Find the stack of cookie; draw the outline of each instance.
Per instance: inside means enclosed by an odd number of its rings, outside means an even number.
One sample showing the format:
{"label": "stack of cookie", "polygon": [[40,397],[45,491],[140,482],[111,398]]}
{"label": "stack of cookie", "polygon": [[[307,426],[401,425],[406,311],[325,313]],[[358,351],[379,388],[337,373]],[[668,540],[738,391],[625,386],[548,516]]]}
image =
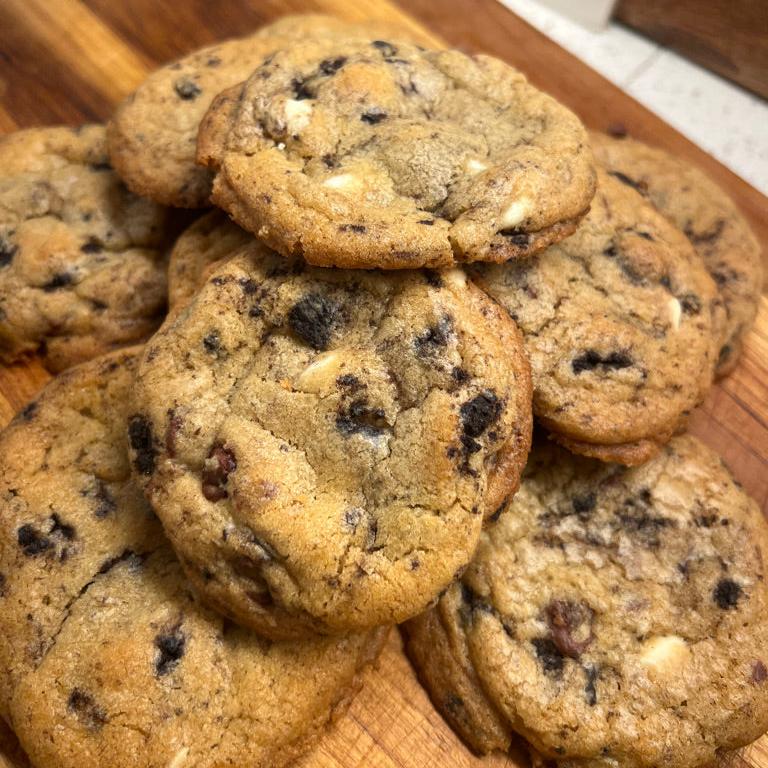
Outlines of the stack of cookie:
{"label": "stack of cookie", "polygon": [[400,33],[311,16],[286,18],[248,37],[205,49],[157,71],[119,107],[108,127],[29,129],[0,140],[0,350],[6,361],[36,353],[57,376],[0,436],[2,527],[0,534],[0,711],[35,766],[283,766],[306,751],[350,701],[393,625],[403,624],[410,656],[434,703],[464,740],[479,753],[508,749],[516,733],[527,739],[534,755],[564,766],[703,766],[768,729],[768,525],[713,452],[680,431],[716,376],[732,370],[755,315],[762,281],[760,251],[744,220],[720,190],[683,162],[627,139],[589,135],[576,117],[500,60],[417,46]]}

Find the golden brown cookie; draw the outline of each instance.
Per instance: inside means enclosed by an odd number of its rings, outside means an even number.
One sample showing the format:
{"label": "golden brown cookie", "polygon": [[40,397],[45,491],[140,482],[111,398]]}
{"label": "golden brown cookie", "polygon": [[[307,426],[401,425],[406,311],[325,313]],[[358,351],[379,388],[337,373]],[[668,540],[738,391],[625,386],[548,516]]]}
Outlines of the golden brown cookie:
{"label": "golden brown cookie", "polygon": [[35,768],[163,768],[241,766],[250,768],[283,766],[307,750],[359,687],[361,670],[375,658],[386,632],[275,644],[237,627],[199,604],[154,515],[130,476],[124,427],[137,361],[134,350],[103,357],[60,375],[0,435],[0,507],[3,524],[0,534],[0,714],[8,719]]}
{"label": "golden brown cookie", "polygon": [[271,637],[337,632],[399,622],[422,611],[470,560],[485,518],[515,490],[528,451],[531,423],[529,370],[519,333],[502,309],[468,281],[462,272],[328,270],[290,261],[255,242],[216,270],[188,305],[156,335],[146,349],[137,383],[130,430],[134,467],[194,586],[211,604],[243,624]]}
{"label": "golden brown cookie", "polygon": [[532,366],[534,388],[533,413],[557,441],[576,452],[626,464],[646,462],[684,423],[687,415],[711,385],[723,312],[713,281],[686,238],[634,190],[601,171],[592,208],[574,235],[531,259],[491,267],[479,266],[471,271],[478,284],[505,307],[521,329]]}
{"label": "golden brown cookie", "polygon": [[284,256],[300,256],[314,265],[359,268],[439,267],[467,261],[501,261],[531,254],[570,234],[589,206],[595,186],[591,153],[583,125],[570,111],[529,84],[522,74],[498,60],[484,55],[468,56],[456,51],[430,51],[400,40],[329,38],[296,44],[276,53],[253,71],[242,87],[229,88],[213,103],[200,128],[197,160],[216,171],[212,200]]}
{"label": "golden brown cookie", "polygon": [[8,363],[39,351],[47,368],[55,372],[120,346],[137,342],[155,330],[164,315],[166,299],[166,250],[174,233],[166,208],[130,194],[108,163],[104,127],[91,125],[78,128],[55,127],[26,129],[0,138],[0,359]]}
{"label": "golden brown cookie", "polygon": [[768,527],[757,504],[747,496],[716,455],[693,437],[675,437],[655,459],[640,467],[628,469],[572,455],[544,440],[534,448],[517,496],[483,535],[473,564],[432,610],[407,625],[409,651],[436,705],[461,736],[480,753],[507,749],[514,731],[527,738],[539,753],[563,768],[692,768],[712,765],[722,752],[750,743],[768,729]]}
{"label": "golden brown cookie", "polygon": [[726,312],[716,372],[718,376],[726,375],[735,367],[746,335],[754,323],[763,286],[763,261],[761,249],[745,218],[724,191],[696,167],[661,150],[628,138],[618,139],[592,132],[590,139],[598,161],[617,179],[639,191],[688,236],[716,283]]}

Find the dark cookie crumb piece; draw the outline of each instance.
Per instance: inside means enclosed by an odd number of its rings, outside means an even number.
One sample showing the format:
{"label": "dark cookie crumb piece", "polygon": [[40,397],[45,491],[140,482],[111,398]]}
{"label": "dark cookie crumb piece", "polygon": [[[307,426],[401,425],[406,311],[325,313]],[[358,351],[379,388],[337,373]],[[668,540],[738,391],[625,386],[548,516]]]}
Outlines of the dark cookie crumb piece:
{"label": "dark cookie crumb piece", "polygon": [[9,265],[15,255],[18,251],[18,246],[12,243],[4,237],[0,237],[0,267],[4,267]]}
{"label": "dark cookie crumb piece", "polygon": [[96,731],[102,728],[107,721],[107,715],[105,710],[100,706],[96,702],[91,694],[78,688],[74,688],[69,695],[67,702],[67,710],[78,718],[89,730]]}
{"label": "dark cookie crumb piece", "polygon": [[647,184],[644,182],[635,180],[620,171],[609,171],[608,174],[612,176],[624,184],[634,189],[644,195],[647,193]]}
{"label": "dark cookie crumb piece", "polygon": [[585,521],[589,518],[590,514],[595,508],[597,502],[597,498],[594,491],[591,491],[586,494],[574,497],[572,501],[573,512],[577,515],[580,520]]}
{"label": "dark cookie crumb piece", "polygon": [[700,313],[702,306],[700,298],[694,294],[690,293],[678,297],[682,309],[685,314],[692,315],[697,315]]}
{"label": "dark cookie crumb piece", "polygon": [[514,245],[521,247],[525,247],[529,245],[530,241],[530,236],[529,234],[516,229],[506,229],[500,231],[500,234],[510,241]]}
{"label": "dark cookie crumb piece", "polygon": [[157,453],[154,443],[150,421],[144,415],[136,414],[129,421],[129,439],[130,445],[136,455],[134,461],[134,467],[141,475],[149,475],[154,472]]}
{"label": "dark cookie crumb piece", "polygon": [[444,315],[436,325],[430,327],[414,339],[414,344],[416,351],[419,356],[425,356],[435,352],[440,348],[446,346],[453,333],[453,325],[452,318],[448,315]]}
{"label": "dark cookie crumb piece", "polygon": [[54,291],[72,284],[73,280],[73,276],[68,273],[60,273],[53,276],[53,278],[42,286],[43,291],[48,292]]}
{"label": "dark cookie crumb piece", "polygon": [[438,272],[428,269],[424,271],[426,281],[431,287],[436,288],[443,288],[443,281],[441,276]]}
{"label": "dark cookie crumb piece", "polygon": [[174,89],[179,98],[186,100],[195,100],[202,92],[201,88],[191,79],[186,77],[181,77],[174,84]]}
{"label": "dark cookie crumb piece", "polygon": [[741,585],[731,579],[725,578],[719,581],[715,587],[712,594],[713,599],[721,610],[729,610],[736,607],[743,592]]}
{"label": "dark cookie crumb piece", "polygon": [[202,340],[203,346],[206,352],[217,359],[222,358],[227,353],[222,343],[219,331],[213,328]]}
{"label": "dark cookie crumb piece", "polygon": [[362,234],[366,232],[366,226],[359,224],[344,224],[339,226],[339,230],[343,232],[352,232]]}
{"label": "dark cookie crumb piece", "polygon": [[186,643],[186,639],[178,626],[166,634],[161,634],[155,637],[154,644],[157,650],[154,664],[157,676],[161,677],[172,671],[177,665],[184,655]]}
{"label": "dark cookie crumb piece", "polygon": [[373,125],[380,123],[388,117],[387,113],[385,111],[378,108],[373,108],[361,114],[361,121]]}
{"label": "dark cookie crumb piece", "polygon": [[379,408],[369,408],[365,397],[352,402],[348,407],[340,410],[336,418],[336,428],[343,436],[348,437],[355,434],[360,434],[367,437],[378,437],[388,426],[383,409]]}
{"label": "dark cookie crumb piece", "polygon": [[577,375],[584,371],[590,371],[597,368],[613,370],[624,369],[633,365],[633,361],[626,351],[615,351],[603,356],[597,351],[593,349],[588,349],[584,353],[573,359],[571,364],[573,372]]}
{"label": "dark cookie crumb piece", "polygon": [[456,383],[461,384],[465,383],[471,379],[470,374],[464,369],[460,367],[454,367],[451,372],[452,377]]}
{"label": "dark cookie crumb piece", "polygon": [[338,386],[351,392],[356,392],[366,387],[358,378],[358,377],[350,373],[340,375],[335,381]]}
{"label": "dark cookie crumb piece", "polygon": [[481,436],[486,429],[500,417],[502,405],[495,393],[490,390],[486,390],[461,406],[460,411],[464,433],[470,437],[475,438]]}
{"label": "dark cookie crumb piece", "polygon": [[31,524],[24,524],[17,529],[17,543],[21,548],[23,553],[28,556],[35,556],[51,548],[53,545],[49,538],[42,534]]}
{"label": "dark cookie crumb piece", "polygon": [[228,497],[228,492],[224,487],[228,480],[229,475],[237,469],[237,462],[233,452],[221,444],[214,444],[208,455],[208,461],[202,475],[202,492],[206,499],[215,502]]}
{"label": "dark cookie crumb piece", "polygon": [[31,421],[35,416],[37,412],[38,408],[38,402],[32,401],[19,412],[19,416],[22,420],[27,421]]}
{"label": "dark cookie crumb piece", "polygon": [[389,42],[382,40],[375,40],[371,42],[371,46],[372,45],[381,51],[383,56],[388,57],[394,57],[397,53],[397,48]]}
{"label": "dark cookie crumb piece", "polygon": [[336,73],[347,61],[347,57],[342,56],[332,59],[327,59],[320,62],[319,68],[322,74],[330,76]]}
{"label": "dark cookie crumb piece", "polygon": [[86,241],[80,248],[81,252],[89,254],[93,254],[102,252],[104,248],[103,243],[97,238],[90,236]]}
{"label": "dark cookie crumb piece", "polygon": [[585,689],[585,695],[587,702],[590,706],[595,706],[597,702],[597,698],[596,683],[599,677],[599,671],[596,665],[588,665],[584,667],[586,679]]}
{"label": "dark cookie crumb piece", "polygon": [[560,676],[564,667],[564,658],[557,647],[551,639],[546,636],[541,638],[534,638],[532,641],[536,655],[543,668],[545,673],[555,676]]}
{"label": "dark cookie crumb piece", "polygon": [[338,321],[339,309],[337,304],[321,294],[312,292],[301,299],[290,310],[288,319],[290,327],[299,338],[316,350],[325,350],[329,344],[332,333]]}
{"label": "dark cookie crumb piece", "polygon": [[552,641],[562,655],[571,658],[578,659],[591,643],[593,639],[592,626],[593,611],[588,605],[564,600],[552,600],[546,608],[547,623],[550,629]]}

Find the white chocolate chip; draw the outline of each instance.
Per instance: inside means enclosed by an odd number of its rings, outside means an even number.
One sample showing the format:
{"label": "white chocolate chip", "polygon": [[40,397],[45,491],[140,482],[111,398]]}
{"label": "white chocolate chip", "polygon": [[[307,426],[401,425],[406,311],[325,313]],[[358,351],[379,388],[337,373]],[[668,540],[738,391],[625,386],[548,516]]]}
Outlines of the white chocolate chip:
{"label": "white chocolate chip", "polygon": [[669,299],[668,305],[671,324],[674,330],[678,330],[680,326],[681,314],[681,304],[677,298],[673,297]]}
{"label": "white chocolate chip", "polygon": [[279,151],[284,151],[285,149],[285,143],[281,142],[279,142],[276,146]]}
{"label": "white chocolate chip", "polygon": [[483,171],[487,169],[487,165],[479,160],[471,158],[466,161],[465,166],[465,171],[470,174],[474,175]]}
{"label": "white chocolate chip", "polygon": [[500,229],[509,229],[518,226],[526,217],[530,213],[531,201],[529,197],[523,197],[511,204],[502,215],[501,220],[501,225]]}
{"label": "white chocolate chip", "polygon": [[685,640],[677,635],[654,636],[644,643],[640,659],[641,663],[655,671],[667,673],[684,665],[690,654],[690,650]]}
{"label": "white chocolate chip", "polygon": [[445,283],[455,288],[462,289],[466,287],[467,280],[465,272],[459,268],[453,268],[440,273]]}
{"label": "white chocolate chip", "polygon": [[312,103],[307,100],[296,100],[290,99],[285,102],[285,114],[286,124],[289,132],[293,134],[299,133],[309,123],[312,111]]}
{"label": "white chocolate chip", "polygon": [[189,747],[184,747],[177,752],[172,759],[168,764],[167,768],[181,768],[186,761],[189,754]]}
{"label": "white chocolate chip", "polygon": [[354,186],[359,186],[359,179],[353,174],[345,173],[329,177],[322,184],[333,189],[347,189]]}
{"label": "white chocolate chip", "polygon": [[341,356],[338,351],[331,351],[319,355],[311,364],[300,373],[296,381],[297,385],[305,391],[316,391],[330,380],[335,380],[339,369],[339,365],[342,361]]}

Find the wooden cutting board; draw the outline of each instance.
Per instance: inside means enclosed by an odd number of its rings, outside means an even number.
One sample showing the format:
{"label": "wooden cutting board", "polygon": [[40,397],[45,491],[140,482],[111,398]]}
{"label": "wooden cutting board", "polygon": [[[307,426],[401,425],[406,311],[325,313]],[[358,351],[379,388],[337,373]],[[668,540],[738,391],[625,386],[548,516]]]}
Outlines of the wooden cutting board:
{"label": "wooden cutting board", "polygon": [[[115,104],[136,87],[150,70],[167,60],[226,37],[240,35],[287,12],[328,12],[357,21],[379,19],[404,25],[427,42],[446,42],[469,51],[484,51],[503,58],[525,72],[533,82],[568,105],[592,128],[625,127],[631,135],[666,148],[699,164],[731,194],[749,218],[768,256],[768,200],[618,89],[493,0],[250,0],[188,0],[176,4],[151,0],[0,0],[0,133],[32,125],[106,120]],[[395,631],[377,670],[371,673],[349,712],[325,738],[317,750],[300,762],[300,768],[493,768],[529,765],[523,751],[480,759],[470,753],[444,723],[417,682]],[[692,419],[691,430],[721,454],[745,487],[768,513],[768,301],[764,296],[756,327],[749,338],[738,371],[716,386]],[[49,378],[38,362],[0,369],[0,425],[4,424]],[[742,768],[768,768],[768,736],[733,759]]]}

